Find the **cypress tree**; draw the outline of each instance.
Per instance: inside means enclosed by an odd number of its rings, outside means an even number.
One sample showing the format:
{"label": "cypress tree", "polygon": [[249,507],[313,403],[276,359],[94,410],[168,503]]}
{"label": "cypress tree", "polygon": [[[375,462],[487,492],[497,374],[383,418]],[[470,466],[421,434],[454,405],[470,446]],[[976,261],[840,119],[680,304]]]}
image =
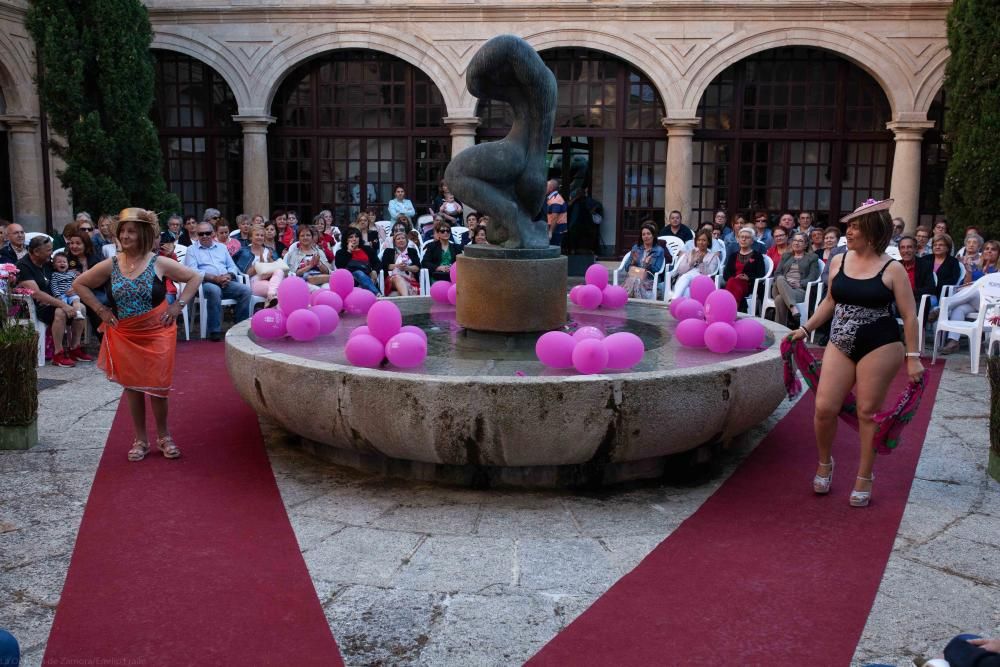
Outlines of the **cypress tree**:
{"label": "cypress tree", "polygon": [[139,0],[34,0],[26,21],[44,69],[37,88],[55,136],[52,142],[53,151],[65,161],[67,168],[57,173],[63,185],[72,191],[74,206],[95,214],[114,213],[127,206],[138,206],[159,211],[175,211],[181,209],[177,197],[168,192],[162,173],[162,157],[156,129],[149,117],[154,95],[154,67],[149,47],[153,36],[146,9]]}
{"label": "cypress tree", "polygon": [[951,154],[948,161],[943,202],[949,224],[953,231],[963,230],[968,226],[977,226],[986,238],[997,238],[1000,234],[1000,222],[993,213],[1000,198],[1000,168],[996,162],[1000,150],[1000,49],[1000,4],[995,0],[954,0],[947,22],[948,41],[951,55],[947,65],[945,86],[949,106],[946,123]]}

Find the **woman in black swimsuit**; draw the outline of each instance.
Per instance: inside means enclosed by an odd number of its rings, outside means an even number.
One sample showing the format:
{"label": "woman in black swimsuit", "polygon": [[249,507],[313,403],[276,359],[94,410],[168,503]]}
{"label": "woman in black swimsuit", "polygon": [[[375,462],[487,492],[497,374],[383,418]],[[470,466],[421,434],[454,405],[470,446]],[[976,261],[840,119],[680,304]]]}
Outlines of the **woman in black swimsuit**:
{"label": "woman in black swimsuit", "polygon": [[[846,233],[848,252],[832,258],[830,270],[830,291],[811,318],[791,335],[792,340],[800,340],[833,317],[829,344],[825,349],[816,400],[815,431],[820,462],[812,485],[816,494],[827,494],[831,487],[834,464],[831,449],[842,404],[852,387],[856,387],[861,456],[850,504],[857,507],[867,506],[870,501],[875,453],[872,442],[875,432],[874,415],[880,410],[889,386],[905,357],[910,378],[917,381],[924,372],[917,350],[918,333],[915,302],[906,271],[884,253],[894,230],[888,210],[893,200],[880,201],[869,200],[840,221],[848,224]],[[905,349],[890,307],[894,302],[904,321]]]}

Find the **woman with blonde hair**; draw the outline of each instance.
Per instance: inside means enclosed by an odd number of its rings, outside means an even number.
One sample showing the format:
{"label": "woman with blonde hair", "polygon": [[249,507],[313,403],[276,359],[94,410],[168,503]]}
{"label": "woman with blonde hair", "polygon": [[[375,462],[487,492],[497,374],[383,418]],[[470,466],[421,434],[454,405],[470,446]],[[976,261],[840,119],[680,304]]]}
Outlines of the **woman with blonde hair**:
{"label": "woman with blonde hair", "polygon": [[[109,379],[124,386],[123,399],[127,402],[135,432],[135,439],[128,453],[128,461],[141,461],[149,451],[146,427],[145,396],[149,395],[157,432],[157,444],[166,459],[174,459],[182,455],[169,433],[167,422],[167,399],[172,383],[176,343],[176,321],[183,309],[196,295],[201,281],[200,273],[153,252],[154,242],[160,236],[156,213],[139,208],[127,208],[120,213],[114,233],[122,249],[113,258],[102,261],[75,279],[74,287],[85,304],[96,311],[102,320],[103,337],[98,362]],[[165,283],[168,279],[185,285],[183,292],[173,304],[167,304]],[[93,293],[109,282],[111,306],[103,306]]]}

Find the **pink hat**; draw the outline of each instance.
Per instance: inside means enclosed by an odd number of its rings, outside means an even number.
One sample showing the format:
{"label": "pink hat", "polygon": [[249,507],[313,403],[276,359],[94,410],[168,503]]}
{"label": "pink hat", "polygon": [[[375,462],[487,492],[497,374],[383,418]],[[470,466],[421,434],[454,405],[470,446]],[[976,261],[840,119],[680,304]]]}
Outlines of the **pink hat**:
{"label": "pink hat", "polygon": [[855,218],[865,214],[889,209],[893,203],[894,199],[877,200],[869,198],[851,213],[840,219],[840,223],[846,223]]}

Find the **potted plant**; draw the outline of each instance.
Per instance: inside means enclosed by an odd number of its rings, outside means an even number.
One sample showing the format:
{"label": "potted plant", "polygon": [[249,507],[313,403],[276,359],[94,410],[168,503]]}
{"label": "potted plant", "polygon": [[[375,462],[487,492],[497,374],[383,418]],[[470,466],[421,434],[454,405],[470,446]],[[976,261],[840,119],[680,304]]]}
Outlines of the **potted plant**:
{"label": "potted plant", "polygon": [[19,293],[30,298],[28,291],[15,288],[17,271],[13,264],[0,264],[0,375],[3,379],[0,387],[0,449],[27,449],[37,444],[37,355],[38,335],[30,320],[20,319],[26,309],[13,296]]}

